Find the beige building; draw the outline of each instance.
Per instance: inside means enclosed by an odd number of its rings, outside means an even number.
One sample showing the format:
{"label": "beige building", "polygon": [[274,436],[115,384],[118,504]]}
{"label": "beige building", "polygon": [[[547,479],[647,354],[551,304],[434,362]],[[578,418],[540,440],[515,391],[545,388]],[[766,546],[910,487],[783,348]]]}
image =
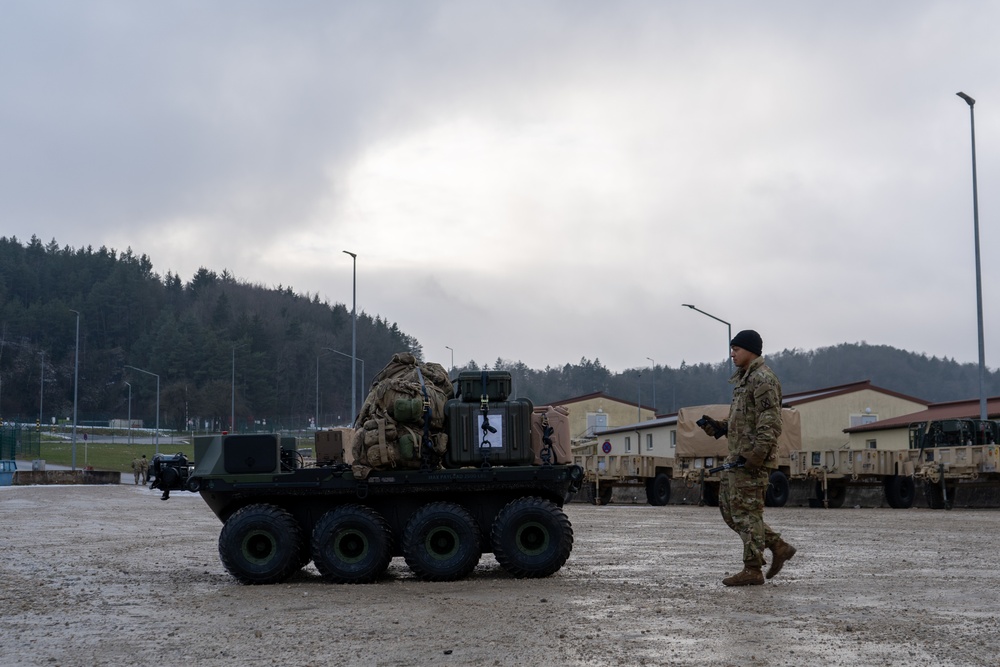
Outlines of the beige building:
{"label": "beige building", "polygon": [[554,402],[553,405],[562,406],[569,410],[571,440],[574,446],[593,439],[595,433],[600,430],[646,421],[656,417],[653,408],[615,398],[600,391],[589,394]]}
{"label": "beige building", "polygon": [[[786,395],[782,398],[784,406],[794,408],[800,413],[802,428],[802,450],[816,450],[860,447],[845,433],[847,429],[901,416],[926,409],[929,402],[875,386],[867,380],[813,391]],[[878,444],[879,449],[904,449],[908,446],[894,441]]]}

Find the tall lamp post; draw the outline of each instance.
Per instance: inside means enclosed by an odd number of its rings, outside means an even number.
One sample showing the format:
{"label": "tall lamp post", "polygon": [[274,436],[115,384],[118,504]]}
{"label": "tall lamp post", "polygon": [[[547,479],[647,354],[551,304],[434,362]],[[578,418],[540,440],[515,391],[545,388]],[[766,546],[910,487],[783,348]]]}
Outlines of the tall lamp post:
{"label": "tall lamp post", "polygon": [[682,304],[683,307],[687,307],[724,324],[727,326],[727,342],[726,346],[727,352],[727,357],[729,360],[729,369],[731,373],[733,370],[732,359],[729,353],[731,339],[732,341],[731,327],[730,323],[702,310],[691,304]]}
{"label": "tall lamp post", "polygon": [[78,369],[79,347],[79,332],[80,312],[70,308],[70,312],[76,313],[76,334],[75,353],[74,376],[74,398],[73,417],[72,440],[72,470],[76,470],[76,454],[77,432],[77,417],[78,395]]}
{"label": "tall lamp post", "polygon": [[[364,360],[331,348],[321,348],[324,350],[352,359],[352,374],[353,376],[354,360],[361,361],[361,370],[362,384],[364,380]],[[352,419],[357,417],[357,413],[355,409],[354,398],[352,395],[352,410],[354,410],[354,414],[352,415]],[[352,381],[352,390],[354,385],[353,380]]]}
{"label": "tall lamp post", "polygon": [[450,350],[451,355],[451,359],[450,372],[453,372],[455,367],[454,364],[454,349],[451,347],[446,345],[445,348],[449,350]]}
{"label": "tall lamp post", "polygon": [[234,346],[232,346],[232,368],[231,391],[231,415],[230,430],[235,433],[236,432],[235,427],[235,350],[244,346],[246,343]]}
{"label": "tall lamp post", "polygon": [[355,253],[345,250],[342,252],[351,256],[353,265],[352,278],[352,376],[352,418],[357,416],[356,401],[356,397],[357,393],[356,388],[356,261],[357,255]]}
{"label": "tall lamp post", "polygon": [[39,415],[38,419],[39,429],[40,430],[43,417],[44,386],[45,377],[44,376],[45,372],[44,357],[45,353],[43,349],[40,353],[41,358],[40,367],[40,372],[41,376],[40,383],[40,396]]}
{"label": "tall lamp post", "polygon": [[131,426],[131,403],[132,385],[128,382],[123,383],[128,387],[128,414],[127,439],[129,444],[132,444]]}
{"label": "tall lamp post", "polygon": [[[637,373],[637,424],[642,422],[641,413],[641,371]],[[637,452],[639,451],[638,442],[637,444]]]}
{"label": "tall lamp post", "polygon": [[962,92],[955,93],[968,104],[970,111],[972,170],[974,221],[975,264],[977,299],[978,340],[980,404],[980,420],[987,420],[987,405],[985,385],[985,355],[981,276],[977,180],[974,109],[975,99]]}
{"label": "tall lamp post", "polygon": [[320,417],[320,409],[319,386],[319,366],[320,358],[325,355],[321,354],[316,356],[316,371],[315,394],[316,405],[315,412],[315,418],[314,427],[319,431]]}
{"label": "tall lamp post", "polygon": [[652,362],[652,373],[653,377],[652,384],[652,402],[655,418],[656,412],[656,383],[655,364],[655,360],[649,357],[645,357]]}
{"label": "tall lamp post", "polygon": [[130,365],[126,365],[125,368],[129,368],[155,377],[157,390],[156,405],[155,434],[154,438],[155,448],[155,453],[159,454],[158,444],[159,440],[160,393],[160,376],[154,373]]}

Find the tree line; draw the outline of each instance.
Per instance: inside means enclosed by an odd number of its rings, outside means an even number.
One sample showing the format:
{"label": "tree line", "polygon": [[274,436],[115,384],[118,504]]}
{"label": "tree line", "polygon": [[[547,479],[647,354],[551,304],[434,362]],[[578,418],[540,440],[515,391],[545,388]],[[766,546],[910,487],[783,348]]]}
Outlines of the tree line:
{"label": "tree line", "polygon": [[[347,305],[319,300],[319,295],[297,294],[291,287],[254,284],[202,267],[187,282],[171,271],[159,276],[146,255],[106,248],[60,246],[54,239],[45,245],[34,235],[26,244],[13,237],[0,237],[0,419],[47,422],[72,418],[75,383],[79,424],[101,424],[130,415],[150,426],[156,422],[158,398],[160,426],[172,429],[229,430],[296,428],[345,424],[351,422],[351,312]],[[597,359],[537,370],[522,363],[497,358],[493,363],[470,361],[457,370],[479,370],[480,366],[512,372],[515,393],[542,404],[597,392],[669,413],[683,406],[730,401],[729,363],[645,367],[612,373]],[[978,397],[978,367],[860,342],[810,351],[786,350],[767,356],[788,394],[868,379],[881,387],[934,402]],[[382,316],[361,312],[357,314],[358,408],[372,378],[398,351],[409,351],[422,359],[421,344]],[[1000,372],[988,373],[988,394],[1000,395]]]}

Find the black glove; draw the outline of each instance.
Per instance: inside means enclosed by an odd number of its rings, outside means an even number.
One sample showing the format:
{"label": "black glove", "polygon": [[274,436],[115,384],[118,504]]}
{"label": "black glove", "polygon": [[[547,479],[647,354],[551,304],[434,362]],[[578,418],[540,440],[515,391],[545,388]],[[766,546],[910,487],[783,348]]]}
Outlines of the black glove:
{"label": "black glove", "polygon": [[696,423],[707,435],[712,436],[716,439],[719,439],[727,434],[728,427],[723,423],[713,419],[706,415],[703,415]]}

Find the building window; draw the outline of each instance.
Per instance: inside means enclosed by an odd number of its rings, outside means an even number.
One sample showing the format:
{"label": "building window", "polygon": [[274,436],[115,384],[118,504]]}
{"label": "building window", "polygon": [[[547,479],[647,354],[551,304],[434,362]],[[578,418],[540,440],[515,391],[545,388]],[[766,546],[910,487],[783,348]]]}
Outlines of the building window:
{"label": "building window", "polygon": [[647,451],[652,451],[653,447],[653,435],[651,434],[646,434],[646,447]]}
{"label": "building window", "polygon": [[856,414],[850,416],[850,426],[854,427],[873,423],[878,421],[878,415],[869,413],[867,414]]}
{"label": "building window", "polygon": [[670,448],[675,450],[677,439],[677,433],[675,429],[670,432]]}
{"label": "building window", "polygon": [[631,452],[631,440],[630,436],[626,436],[625,439],[625,451],[627,452]]}
{"label": "building window", "polygon": [[869,449],[876,449],[877,447],[877,443],[876,439],[871,439],[866,441],[866,447]]}

